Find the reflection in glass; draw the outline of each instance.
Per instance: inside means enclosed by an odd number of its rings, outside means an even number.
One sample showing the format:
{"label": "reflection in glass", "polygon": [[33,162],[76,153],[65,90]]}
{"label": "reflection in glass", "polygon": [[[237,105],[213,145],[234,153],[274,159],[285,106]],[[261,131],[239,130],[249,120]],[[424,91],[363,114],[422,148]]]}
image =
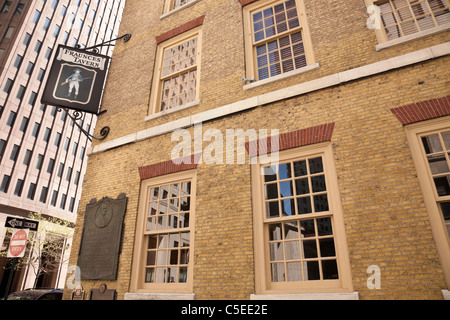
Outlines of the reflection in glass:
{"label": "reflection in glass", "polygon": [[300,177],[306,175],[307,175],[307,171],[306,160],[304,160],[300,161],[294,162],[294,171],[295,177]]}
{"label": "reflection in glass", "polygon": [[284,216],[288,216],[295,215],[295,204],[294,199],[287,199],[281,201],[282,208],[282,215]]}
{"label": "reflection in glass", "polygon": [[316,195],[312,198],[314,198],[314,208],[315,212],[322,212],[327,211],[329,210],[328,203],[327,194],[322,194],[320,195]]}
{"label": "reflection in glass", "polygon": [[447,131],[442,133],[442,137],[444,141],[444,143],[446,150],[450,150],[450,131]]}
{"label": "reflection in glass", "polygon": [[303,248],[303,252],[304,258],[316,258],[318,257],[317,253],[316,240],[304,240],[303,242],[302,240]]}
{"label": "reflection in glass", "polygon": [[266,205],[266,210],[267,218],[270,218],[279,217],[279,206],[278,201],[274,201],[276,202],[267,202]]}
{"label": "reflection in glass", "polygon": [[295,260],[300,259],[300,250],[299,241],[288,241],[290,242],[285,242],[285,260]]}
{"label": "reflection in glass", "polygon": [[319,192],[326,191],[325,175],[320,175],[320,176],[317,176],[311,177],[312,192]]}
{"label": "reflection in glass", "polygon": [[435,134],[423,137],[422,138],[423,146],[424,146],[426,154],[434,153],[443,151],[442,148],[439,138],[438,134]]}
{"label": "reflection in glass", "polygon": [[323,260],[322,263],[322,267],[323,279],[337,279],[339,278],[338,273],[337,263],[336,260],[332,259],[334,260]]}
{"label": "reflection in glass", "polygon": [[311,200],[309,196],[305,197],[297,198],[297,202],[298,214],[307,214],[312,212],[311,204]]}
{"label": "reflection in glass", "polygon": [[272,263],[271,266],[271,274],[272,282],[284,282],[285,280],[285,276],[284,263]]}
{"label": "reflection in glass", "polygon": [[277,223],[275,224],[269,224],[269,240],[272,241],[282,240],[281,225],[281,223]]}
{"label": "reflection in glass", "polygon": [[274,199],[278,198],[278,190],[277,183],[272,183],[274,184],[267,184],[265,187],[265,200]]}
{"label": "reflection in glass", "polygon": [[281,197],[288,197],[293,196],[293,191],[292,182],[290,181],[286,181],[284,182],[280,182],[280,193]]}
{"label": "reflection in glass", "polygon": [[268,182],[277,180],[277,176],[276,172],[277,172],[276,166],[272,166],[270,167],[265,167],[264,170],[264,176],[265,182]]}
{"label": "reflection in glass", "polygon": [[286,240],[293,239],[297,239],[299,238],[298,223],[297,221],[292,221],[288,222],[285,222],[284,225],[284,237]]}
{"label": "reflection in glass", "polygon": [[449,167],[446,160],[445,155],[446,154],[439,154],[437,155],[432,155],[427,157],[430,169],[432,174],[436,174],[449,172]]}
{"label": "reflection in glass", "polygon": [[437,178],[434,178],[434,182],[436,187],[437,192],[439,196],[443,196],[450,195],[450,175],[446,176]]}
{"label": "reflection in glass", "polygon": [[288,276],[288,281],[301,281],[303,277],[302,278],[302,273],[301,262],[289,262],[286,264]]}
{"label": "reflection in glass", "polygon": [[299,179],[295,180],[296,194],[299,195],[305,194],[309,193],[309,187],[308,178],[301,178],[303,179]]}
{"label": "reflection in glass", "polygon": [[320,274],[318,261],[307,261],[306,263],[305,261],[307,274],[305,279],[310,280],[320,280]]}
{"label": "reflection in glass", "polygon": [[317,158],[309,159],[309,162],[310,174],[314,174],[323,172],[323,167],[322,158],[321,157]]}
{"label": "reflection in glass", "polygon": [[288,164],[283,164],[279,165],[279,179],[281,180],[289,178],[291,178],[291,167],[290,163],[286,163]]}
{"label": "reflection in glass", "polygon": [[332,238],[326,238],[324,239],[319,239],[320,253],[321,257],[329,257],[336,256],[334,243],[334,239]]}
{"label": "reflection in glass", "polygon": [[275,243],[270,243],[270,259],[271,261],[275,261],[284,260],[283,251],[283,246],[282,242],[277,242]]}

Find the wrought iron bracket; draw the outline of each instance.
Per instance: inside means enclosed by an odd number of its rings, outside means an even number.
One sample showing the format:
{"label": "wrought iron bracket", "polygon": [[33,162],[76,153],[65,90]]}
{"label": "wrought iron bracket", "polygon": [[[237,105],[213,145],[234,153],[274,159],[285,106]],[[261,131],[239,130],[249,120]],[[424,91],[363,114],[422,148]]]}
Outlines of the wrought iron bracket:
{"label": "wrought iron bracket", "polygon": [[103,127],[100,131],[100,137],[96,137],[84,129],[83,129],[81,125],[79,125],[76,121],[82,119],[82,112],[76,110],[72,110],[73,114],[71,115],[69,111],[71,110],[67,108],[58,107],[57,111],[60,112],[64,109],[69,117],[73,120],[74,124],[79,128],[82,133],[86,135],[89,140],[92,141],[92,139],[99,140],[104,140],[107,136],[109,134],[110,128],[107,126]]}
{"label": "wrought iron bracket", "polygon": [[[123,40],[123,42],[126,42],[130,40],[131,36],[131,34],[125,34],[120,37],[107,41],[104,42],[99,44],[84,48],[83,50],[87,50],[85,51],[91,50],[96,53],[100,52],[99,51],[97,48],[105,46],[113,46],[116,44],[111,44],[111,42],[113,42],[117,40]],[[78,48],[78,45],[77,46]]]}

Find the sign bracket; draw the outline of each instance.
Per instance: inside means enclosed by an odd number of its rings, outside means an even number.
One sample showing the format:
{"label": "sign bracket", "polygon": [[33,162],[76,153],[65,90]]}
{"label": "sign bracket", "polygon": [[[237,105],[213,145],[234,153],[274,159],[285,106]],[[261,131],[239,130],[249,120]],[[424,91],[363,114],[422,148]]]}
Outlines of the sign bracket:
{"label": "sign bracket", "polygon": [[89,50],[93,50],[96,54],[97,53],[100,51],[96,48],[100,47],[107,46],[113,46],[116,44],[111,44],[111,42],[113,42],[117,40],[121,40],[122,38],[123,42],[125,42],[129,41],[131,37],[131,34],[125,34],[117,38],[109,40],[99,44],[82,49],[87,51]]}
{"label": "sign bracket", "polygon": [[74,123],[84,135],[86,135],[89,140],[92,141],[92,139],[98,140],[102,140],[106,138],[109,133],[110,129],[108,126],[103,127],[100,131],[100,137],[96,137],[84,129],[83,130],[82,126],[76,121],[82,119],[82,114],[80,111],[74,110],[72,115],[70,114],[69,110],[71,109],[67,108],[58,107],[57,111],[60,112],[64,109],[69,117],[73,120]]}

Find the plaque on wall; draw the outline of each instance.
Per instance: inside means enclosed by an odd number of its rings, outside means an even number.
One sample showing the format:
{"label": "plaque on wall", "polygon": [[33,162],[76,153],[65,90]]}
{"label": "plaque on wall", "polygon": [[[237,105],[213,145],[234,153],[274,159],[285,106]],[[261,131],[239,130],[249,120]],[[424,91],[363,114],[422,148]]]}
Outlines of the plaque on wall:
{"label": "plaque on wall", "polygon": [[72,300],[84,300],[85,293],[82,286],[78,286],[72,293]]}
{"label": "plaque on wall", "polygon": [[116,290],[114,289],[107,289],[106,285],[102,284],[99,288],[100,289],[92,289],[91,288],[89,300],[116,300]]}
{"label": "plaque on wall", "polygon": [[124,216],[126,211],[127,198],[124,196],[117,199],[108,198],[104,198],[99,201],[89,203],[86,207],[81,243],[79,249],[78,266],[81,272],[81,280],[116,280],[123,227]]}

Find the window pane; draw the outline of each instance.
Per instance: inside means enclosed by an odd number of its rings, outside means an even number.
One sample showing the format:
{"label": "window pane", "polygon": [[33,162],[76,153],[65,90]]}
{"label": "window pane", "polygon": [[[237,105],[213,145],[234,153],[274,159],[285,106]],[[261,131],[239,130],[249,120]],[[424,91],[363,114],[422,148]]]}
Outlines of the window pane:
{"label": "window pane", "polygon": [[288,222],[285,222],[284,225],[284,237],[286,240],[291,239],[297,239],[299,238],[298,223],[297,221],[292,221]]}
{"label": "window pane", "polygon": [[436,174],[449,172],[449,167],[447,161],[445,157],[445,154],[441,154],[439,155],[432,155],[427,157],[430,169],[432,174]]}
{"label": "window pane", "polygon": [[266,214],[267,218],[270,218],[279,217],[279,206],[278,201],[274,201],[276,202],[267,202],[266,205]]}
{"label": "window pane", "polygon": [[282,240],[281,225],[282,224],[278,223],[276,224],[270,224],[269,227],[269,240],[271,241],[278,240]]}
{"label": "window pane", "polygon": [[288,276],[287,282],[288,281],[302,281],[303,277],[302,275],[302,271],[301,262],[288,262],[286,265]]}
{"label": "window pane", "polygon": [[285,200],[282,200],[281,202],[282,208],[282,215],[284,216],[288,216],[295,215],[295,203],[294,199],[289,199]]}
{"label": "window pane", "polygon": [[271,266],[271,277],[273,282],[284,282],[285,280],[285,276],[284,263],[272,263]]}
{"label": "window pane", "polygon": [[267,184],[265,188],[265,198],[266,200],[270,199],[274,199],[278,198],[278,190],[277,183],[272,183],[274,184]]}
{"label": "window pane", "polygon": [[437,178],[434,178],[434,182],[436,187],[437,192],[439,196],[443,196],[450,195],[450,175],[448,176],[441,177]]}

